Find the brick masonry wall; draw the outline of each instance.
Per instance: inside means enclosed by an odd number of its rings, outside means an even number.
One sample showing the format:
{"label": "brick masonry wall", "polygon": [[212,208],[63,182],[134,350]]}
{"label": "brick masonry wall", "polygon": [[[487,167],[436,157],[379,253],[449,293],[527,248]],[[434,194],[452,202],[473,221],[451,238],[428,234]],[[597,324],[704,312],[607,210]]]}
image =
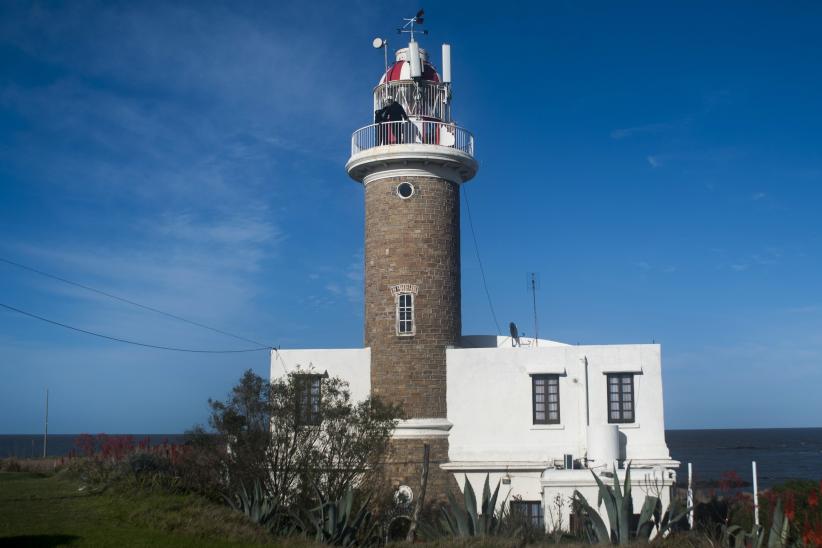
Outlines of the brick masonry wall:
{"label": "brick masonry wall", "polygon": [[[407,418],[446,418],[446,346],[457,344],[461,332],[459,190],[458,184],[434,177],[402,177],[378,180],[365,185],[365,345],[371,348],[371,389],[373,395],[402,406]],[[415,300],[415,336],[397,337],[395,322],[395,299],[390,286],[403,283],[416,284],[419,288]],[[404,181],[411,182],[415,188],[414,196],[402,200],[396,193],[397,184]]]}
{"label": "brick masonry wall", "polygon": [[386,477],[394,487],[405,485],[411,487],[415,498],[419,496],[422,472],[423,450],[423,444],[427,442],[430,446],[429,463],[429,472],[426,496],[426,502],[445,501],[449,491],[456,496],[461,492],[457,483],[452,473],[442,470],[439,465],[448,462],[448,442],[446,438],[437,438],[432,440],[410,439],[395,439],[391,441],[385,472]]}

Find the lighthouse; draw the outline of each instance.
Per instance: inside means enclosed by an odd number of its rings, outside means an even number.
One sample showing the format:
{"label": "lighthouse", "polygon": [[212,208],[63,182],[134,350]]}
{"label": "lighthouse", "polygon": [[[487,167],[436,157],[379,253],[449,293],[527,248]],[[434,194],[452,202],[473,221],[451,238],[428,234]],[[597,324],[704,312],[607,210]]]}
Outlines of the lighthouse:
{"label": "lighthouse", "polygon": [[[403,470],[402,462],[421,461],[423,443],[430,444],[433,460],[446,463],[448,455],[448,434],[452,424],[447,420],[446,348],[459,346],[461,331],[460,252],[460,186],[477,174],[473,135],[453,121],[449,44],[442,45],[443,75],[438,73],[429,55],[411,33],[411,42],[396,51],[394,63],[389,65],[373,90],[374,122],[353,132],[351,156],[346,165],[348,175],[363,186],[365,202],[365,283],[364,344],[371,349],[371,394],[381,400],[400,405],[406,415],[392,439],[392,460],[398,463],[391,473],[395,481],[410,485],[419,482],[417,473]],[[445,486],[446,476],[435,467],[432,492]],[[378,38],[374,46],[388,48]]]}
{"label": "lighthouse", "polygon": [[[411,39],[390,56],[386,41],[376,38],[373,45],[384,52],[384,70],[373,89],[372,116],[351,136],[351,153],[345,167],[349,176],[362,186],[365,206],[364,240],[364,345],[359,348],[281,349],[271,354],[271,375],[300,374],[302,364],[347,381],[354,401],[371,396],[401,406],[404,416],[393,432],[383,473],[398,492],[414,498],[419,495],[424,446],[431,450],[426,500],[438,499],[466,486],[466,478],[478,490],[488,477],[491,486],[499,485],[498,509],[519,513],[546,530],[569,529],[574,508],[569,503],[576,490],[592,501],[600,489],[591,474],[615,473],[624,479],[628,462],[637,485],[651,486],[665,507],[671,499],[679,463],[671,458],[665,439],[661,348],[659,344],[572,345],[554,340],[461,333],[460,188],[477,174],[474,136],[454,119],[450,45],[443,43],[437,71],[432,54],[417,42],[421,12],[400,30]],[[634,508],[643,506],[645,492],[634,489]]]}

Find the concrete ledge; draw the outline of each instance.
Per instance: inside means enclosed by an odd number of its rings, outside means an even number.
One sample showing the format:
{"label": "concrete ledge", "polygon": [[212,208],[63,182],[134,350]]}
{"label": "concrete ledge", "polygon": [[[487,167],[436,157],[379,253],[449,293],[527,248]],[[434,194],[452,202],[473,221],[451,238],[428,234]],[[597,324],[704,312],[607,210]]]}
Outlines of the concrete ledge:
{"label": "concrete ledge", "polygon": [[440,418],[422,418],[420,419],[410,419],[399,422],[392,436],[392,439],[418,439],[441,438],[447,438],[450,430],[454,424],[446,419]]}
{"label": "concrete ledge", "polygon": [[546,461],[515,461],[501,460],[499,461],[453,461],[441,465],[442,469],[454,472],[485,471],[542,471],[552,465],[552,462]]}
{"label": "concrete ledge", "polygon": [[472,156],[455,148],[438,145],[416,144],[378,146],[353,155],[346,164],[346,169],[350,177],[366,184],[380,178],[415,175],[440,177],[458,183],[465,182],[473,178],[478,169],[478,164]]}

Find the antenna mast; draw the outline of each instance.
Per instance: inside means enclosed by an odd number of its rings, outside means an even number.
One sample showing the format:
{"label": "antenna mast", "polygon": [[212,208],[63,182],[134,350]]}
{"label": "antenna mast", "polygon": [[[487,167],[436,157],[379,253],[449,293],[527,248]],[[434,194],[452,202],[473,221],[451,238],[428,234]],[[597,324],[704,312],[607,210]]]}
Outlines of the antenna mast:
{"label": "antenna mast", "polygon": [[531,271],[529,278],[529,289],[532,293],[533,310],[534,318],[534,345],[538,346],[539,335],[538,332],[538,320],[536,300],[536,293],[538,286],[538,278],[537,273]]}

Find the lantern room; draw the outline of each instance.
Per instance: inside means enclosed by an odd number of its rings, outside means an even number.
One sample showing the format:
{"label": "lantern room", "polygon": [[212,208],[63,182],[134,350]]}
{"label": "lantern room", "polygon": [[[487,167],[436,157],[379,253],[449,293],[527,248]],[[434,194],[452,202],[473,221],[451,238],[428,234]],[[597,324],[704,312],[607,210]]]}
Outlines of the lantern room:
{"label": "lantern room", "polygon": [[464,182],[473,178],[477,170],[477,164],[474,158],[474,138],[470,132],[456,124],[452,115],[451,48],[450,44],[442,44],[441,73],[437,69],[428,50],[422,48],[414,36],[428,33],[413,27],[422,23],[421,10],[417,17],[406,19],[406,26],[397,31],[410,34],[410,40],[391,55],[393,62],[389,63],[389,43],[381,38],[375,38],[372,45],[383,53],[384,67],[380,78],[373,90],[373,123],[356,130],[352,136],[351,156],[347,165],[347,171],[352,178],[360,182],[386,176],[398,169],[408,169],[419,164],[425,170],[432,166],[438,170],[438,174],[450,181]]}
{"label": "lantern room", "polygon": [[[389,66],[374,89],[374,111],[376,112],[385,107],[388,97],[399,102],[409,117],[419,120],[446,122],[452,122],[450,108],[450,81],[443,82],[434,65],[430,63],[427,51],[421,48],[408,47],[397,50],[395,62]],[[415,77],[415,63],[411,60],[414,53],[419,57],[419,76]],[[450,53],[450,46],[445,43],[443,57],[446,58]]]}

